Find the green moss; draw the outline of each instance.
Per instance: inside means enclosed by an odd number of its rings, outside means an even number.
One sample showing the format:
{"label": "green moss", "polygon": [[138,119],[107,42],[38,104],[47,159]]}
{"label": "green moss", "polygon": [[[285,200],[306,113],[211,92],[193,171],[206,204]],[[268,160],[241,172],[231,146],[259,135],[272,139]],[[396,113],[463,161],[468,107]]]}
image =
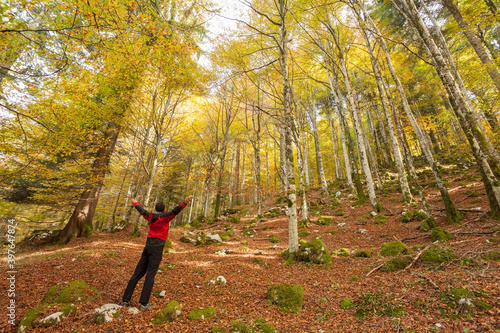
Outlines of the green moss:
{"label": "green moss", "polygon": [[190,312],[187,317],[191,320],[201,320],[209,318],[213,316],[217,313],[216,309],[212,307],[201,307],[196,309],[195,309]]}
{"label": "green moss", "polygon": [[202,233],[198,234],[195,240],[195,246],[197,246],[202,245],[206,243],[206,236],[205,232],[200,232]]}
{"label": "green moss", "polygon": [[298,229],[305,229],[309,227],[310,221],[308,219],[304,219],[300,221],[298,225]]}
{"label": "green moss", "polygon": [[345,211],[342,209],[338,209],[335,213],[336,216],[341,216],[345,215]]}
{"label": "green moss", "polygon": [[255,329],[253,327],[242,321],[236,321],[232,323],[232,324],[229,331],[231,333],[251,333],[255,332]]}
{"label": "green moss", "polygon": [[280,257],[287,259],[289,256],[289,249],[285,249],[287,250],[283,250],[280,254]]}
{"label": "green moss", "polygon": [[265,319],[261,318],[254,321],[256,328],[262,332],[263,333],[277,333],[277,331],[275,327],[268,323],[267,323]]}
{"label": "green moss", "polygon": [[[51,288],[45,297],[42,302],[43,304],[48,303],[59,303],[64,304],[86,302],[94,299],[98,297],[99,293],[96,289],[92,287],[88,287],[84,281],[80,280],[70,282],[65,288],[63,285],[56,285]],[[90,290],[93,294],[92,296],[87,296]]]}
{"label": "green moss", "polygon": [[134,228],[134,230],[131,237],[133,238],[137,238],[141,237],[141,230],[139,226],[137,225],[135,225]]}
{"label": "green moss", "polygon": [[203,227],[204,224],[206,219],[204,215],[202,214],[201,214],[195,218],[195,219],[190,222],[190,225],[197,229]]}
{"label": "green moss", "polygon": [[413,213],[413,215],[414,219],[418,221],[422,221],[428,218],[425,212],[421,210],[415,210]]}
{"label": "green moss", "polygon": [[329,233],[330,235],[334,235],[337,234],[337,230],[335,229],[331,230]]}
{"label": "green moss", "polygon": [[230,216],[228,219],[228,221],[232,223],[237,224],[241,223],[241,219],[239,217],[235,216]]}
{"label": "green moss", "polygon": [[404,223],[408,223],[413,221],[414,217],[414,215],[412,211],[409,211],[405,212],[405,210],[402,214],[401,222],[402,221]]}
{"label": "green moss", "polygon": [[399,256],[393,258],[385,263],[384,264],[380,269],[381,271],[386,272],[393,272],[405,269],[411,262],[411,256]]}
{"label": "green moss", "polygon": [[340,257],[348,257],[350,254],[349,250],[348,250],[345,248],[341,248],[337,254]]}
{"label": "green moss", "polygon": [[460,265],[465,266],[477,266],[477,264],[473,259],[466,257],[467,258],[463,258],[460,262]]}
{"label": "green moss", "polygon": [[172,241],[171,239],[167,239],[165,243],[165,246],[163,247],[170,249],[172,248]]}
{"label": "green moss", "polygon": [[167,322],[171,322],[175,320],[181,316],[182,315],[182,311],[181,307],[177,301],[172,301],[157,314],[155,318],[152,322],[154,324],[159,324]]}
{"label": "green moss", "polygon": [[493,308],[494,307],[485,301],[480,300],[476,300],[474,303],[476,307],[480,310],[489,310]]}
{"label": "green moss", "polygon": [[355,281],[359,280],[359,276],[355,275],[351,277],[350,280],[351,281]]}
{"label": "green moss", "polygon": [[270,238],[269,237],[271,243],[277,243],[281,242],[281,240],[279,236],[275,235],[271,235]]}
{"label": "green moss", "polygon": [[361,251],[357,251],[353,256],[355,257],[362,258],[370,258],[372,253],[369,251],[363,250],[359,250]]}
{"label": "green moss", "polygon": [[82,237],[90,237],[93,233],[94,231],[92,223],[84,223],[82,229]]}
{"label": "green moss", "polygon": [[500,260],[500,252],[496,251],[491,251],[487,253],[483,258],[487,260]]}
{"label": "green moss", "polygon": [[395,241],[388,243],[384,243],[382,246],[381,255],[386,256],[394,256],[400,254],[409,254],[410,250],[400,241]]}
{"label": "green moss", "polygon": [[388,218],[384,215],[378,215],[375,220],[374,223],[378,225],[382,225],[386,223],[387,219]]}
{"label": "green moss", "polygon": [[226,333],[227,331],[227,330],[221,327],[215,326],[214,326],[211,328],[211,332],[214,333]]}
{"label": "green moss", "polygon": [[270,288],[267,292],[268,301],[272,304],[278,305],[282,311],[291,313],[295,314],[301,312],[303,303],[304,291],[302,285],[296,285],[292,286],[288,285],[275,285]]}
{"label": "green moss", "polygon": [[344,310],[348,310],[354,308],[354,305],[350,298],[346,298],[348,299],[343,300],[340,305],[340,308]]}
{"label": "green moss", "polygon": [[437,227],[432,230],[431,238],[432,237],[433,242],[438,241],[444,243],[442,242],[446,242],[452,239],[452,237],[450,233],[439,227]]}
{"label": "green moss", "polygon": [[302,233],[301,231],[298,235],[298,236],[303,238],[309,236],[310,234],[311,233],[307,231],[303,231]]}
{"label": "green moss", "polygon": [[183,243],[191,243],[194,241],[186,235],[183,234],[182,236],[181,234],[180,241]]}
{"label": "green moss", "polygon": [[429,217],[421,222],[420,229],[422,231],[428,231],[433,229],[437,227],[435,220],[433,217]]}
{"label": "green moss", "polygon": [[60,307],[61,312],[63,312],[63,316],[66,317],[67,317],[76,313],[77,311],[77,306],[73,304],[68,304]]}
{"label": "green moss", "polygon": [[334,218],[328,217],[319,217],[315,223],[316,224],[321,225],[328,226],[330,225],[333,219]]}
{"label": "green moss", "polygon": [[45,307],[41,306],[28,310],[23,317],[19,325],[18,331],[24,331],[27,329],[32,328],[35,322],[37,321],[40,316],[40,314]]}
{"label": "green moss", "polygon": [[383,293],[375,294],[369,293],[359,297],[358,301],[356,303],[356,318],[361,319],[368,315],[376,314],[380,316],[385,316],[398,317],[404,315],[404,311],[402,307],[395,303],[393,299]]}
{"label": "green moss", "polygon": [[269,226],[263,226],[262,229],[262,231],[265,231],[269,229]]}
{"label": "green moss", "polygon": [[256,231],[253,229],[247,229],[243,231],[243,236],[248,237],[252,236],[256,234]]}
{"label": "green moss", "polygon": [[453,249],[447,247],[443,248],[438,246],[430,246],[428,250],[423,253],[421,257],[422,262],[428,264],[439,264],[443,263],[448,262],[456,258]]}
{"label": "green moss", "polygon": [[318,263],[316,264],[332,265],[331,255],[330,253],[322,241],[316,239],[309,242],[303,243],[305,244],[300,245],[298,257],[299,261]]}

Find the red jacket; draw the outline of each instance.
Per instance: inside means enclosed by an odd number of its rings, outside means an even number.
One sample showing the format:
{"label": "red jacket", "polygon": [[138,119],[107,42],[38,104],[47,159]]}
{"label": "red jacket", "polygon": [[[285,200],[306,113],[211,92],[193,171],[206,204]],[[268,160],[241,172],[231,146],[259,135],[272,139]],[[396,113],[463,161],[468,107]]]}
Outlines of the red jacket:
{"label": "red jacket", "polygon": [[134,206],[144,218],[148,220],[148,224],[149,230],[147,237],[152,237],[162,239],[166,241],[168,238],[168,232],[170,222],[186,205],[183,201],[179,206],[175,207],[172,211],[168,212],[158,213],[151,213],[146,210],[137,203],[134,204]]}

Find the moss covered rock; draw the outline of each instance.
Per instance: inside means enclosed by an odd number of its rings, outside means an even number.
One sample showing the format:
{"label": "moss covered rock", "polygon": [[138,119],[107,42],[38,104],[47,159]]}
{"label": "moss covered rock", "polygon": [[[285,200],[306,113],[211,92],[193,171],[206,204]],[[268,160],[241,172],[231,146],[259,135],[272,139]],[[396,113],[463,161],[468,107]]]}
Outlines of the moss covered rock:
{"label": "moss covered rock", "polygon": [[206,236],[204,232],[202,232],[196,236],[195,242],[195,246],[204,245],[206,242]]}
{"label": "moss covered rock", "polygon": [[263,333],[276,333],[277,331],[275,327],[268,323],[267,323],[265,319],[261,318],[254,321],[255,325],[255,327]]}
{"label": "moss covered rock", "polygon": [[350,298],[346,298],[348,299],[343,300],[340,305],[341,309],[346,310],[352,309],[355,306]]}
{"label": "moss covered rock", "polygon": [[345,215],[345,211],[342,209],[338,209],[335,213],[336,216],[341,216]]}
{"label": "moss covered rock", "polygon": [[452,237],[450,233],[443,229],[439,227],[433,228],[431,236],[433,241],[446,242],[452,239]]}
{"label": "moss covered rock", "polygon": [[309,236],[310,234],[311,233],[307,231],[303,231],[302,233],[301,231],[298,235],[298,236],[303,238]]}
{"label": "moss covered rock", "polygon": [[22,333],[29,329],[33,328],[35,324],[38,320],[42,311],[44,310],[44,306],[40,306],[29,310],[26,312],[21,321],[16,332],[21,333]]}
{"label": "moss covered rock", "polygon": [[355,257],[362,258],[370,258],[372,253],[369,251],[363,250],[359,250],[361,251],[357,251],[353,256]]}
{"label": "moss covered rock", "polygon": [[54,303],[65,304],[86,302],[95,299],[99,297],[99,293],[96,289],[92,287],[88,287],[84,280],[76,280],[71,282],[67,286],[61,285],[56,285],[52,287],[42,301],[43,304],[50,303],[48,304]]}
{"label": "moss covered rock", "polygon": [[299,313],[302,309],[304,293],[303,287],[300,285],[295,285],[293,286],[284,284],[286,285],[277,285],[273,286],[267,291],[267,295],[268,301],[272,304],[278,305],[283,312],[289,312],[294,314]]}
{"label": "moss covered rock", "polygon": [[488,310],[493,307],[485,301],[476,299],[479,297],[484,297],[483,292],[474,292],[465,288],[453,288],[441,292],[440,297],[441,301],[449,307],[453,309],[454,312],[458,310],[460,314],[474,314],[478,311],[484,310]]}
{"label": "moss covered rock", "polygon": [[421,222],[420,229],[422,231],[428,231],[433,229],[437,227],[435,220],[433,217],[429,217]]}
{"label": "moss covered rock", "polygon": [[346,248],[342,248],[336,252],[337,256],[342,257],[348,257],[350,254],[349,250],[346,249]]}
{"label": "moss covered rock", "polygon": [[412,260],[411,256],[399,256],[393,258],[385,263],[380,269],[381,271],[386,272],[392,272],[402,270],[406,268],[411,262]]}
{"label": "moss covered rock", "polygon": [[319,217],[316,222],[313,223],[320,225],[329,226],[331,223],[333,219],[332,217]]}
{"label": "moss covered rock", "polygon": [[97,309],[94,310],[94,315],[93,322],[98,325],[101,325],[105,323],[110,322],[119,317],[120,313],[119,312],[120,306],[116,304],[106,304],[101,307]]}
{"label": "moss covered rock", "polygon": [[188,319],[193,320],[203,320],[209,318],[213,316],[217,313],[216,309],[212,307],[201,307],[193,310],[187,315]]}
{"label": "moss covered rock", "polygon": [[384,215],[378,215],[375,219],[374,223],[378,225],[382,225],[386,223],[387,219],[388,218]]}
{"label": "moss covered rock", "polygon": [[269,238],[271,243],[277,243],[281,242],[281,240],[279,236],[275,235],[271,235]]}
{"label": "moss covered rock", "polygon": [[157,314],[155,318],[152,322],[154,324],[168,323],[173,321],[180,317],[182,314],[182,309],[180,305],[177,301],[172,301]]}
{"label": "moss covered rock", "polygon": [[500,260],[500,252],[496,251],[490,251],[486,255],[485,254],[483,258],[487,260]]}
{"label": "moss covered rock", "polygon": [[384,243],[382,246],[381,255],[386,256],[394,256],[400,254],[408,254],[411,252],[410,251],[405,244],[404,244],[400,241],[395,241],[388,243]]}
{"label": "moss covered rock", "polygon": [[302,244],[299,249],[298,258],[301,261],[307,262],[311,262],[319,264],[332,265],[331,255],[330,253],[322,241],[316,239],[309,242]]}
{"label": "moss covered rock", "polygon": [[232,323],[232,324],[229,331],[231,333],[251,333],[255,332],[255,329],[253,327],[242,321],[236,321]]}
{"label": "moss covered rock", "polygon": [[453,249],[447,247],[443,248],[439,246],[431,246],[421,255],[420,259],[423,263],[430,264],[439,264],[443,263],[448,262],[456,258]]}

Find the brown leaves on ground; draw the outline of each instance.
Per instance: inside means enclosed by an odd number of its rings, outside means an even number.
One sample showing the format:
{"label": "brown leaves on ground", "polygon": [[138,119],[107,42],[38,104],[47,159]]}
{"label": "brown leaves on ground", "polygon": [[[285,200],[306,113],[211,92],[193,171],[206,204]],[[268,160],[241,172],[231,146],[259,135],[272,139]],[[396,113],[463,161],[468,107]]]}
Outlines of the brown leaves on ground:
{"label": "brown leaves on ground", "polygon": [[[320,236],[330,251],[346,248],[352,254],[359,249],[373,251],[372,258],[333,257],[333,266],[326,269],[313,264],[296,263],[284,267],[285,260],[278,255],[289,246],[286,216],[258,221],[254,228],[258,233],[252,237],[245,237],[241,228],[254,218],[243,218],[241,224],[230,224],[235,232],[230,240],[217,245],[196,247],[178,241],[185,229],[171,228],[170,233],[175,253],[165,253],[161,265],[163,271],[157,274],[153,292],[167,291],[165,298],[152,297],[150,303],[156,306],[152,311],[131,315],[122,308],[120,319],[100,326],[91,323],[94,309],[108,303],[118,303],[143,249],[146,232],[143,228],[141,238],[131,239],[131,229],[117,233],[98,233],[87,239],[75,239],[65,246],[23,247],[17,254],[17,324],[27,310],[36,307],[53,285],[81,279],[101,293],[97,300],[79,305],[75,315],[50,328],[36,328],[35,332],[164,332],[164,325],[150,325],[157,312],[171,301],[176,300],[182,305],[183,311],[181,318],[168,325],[167,332],[210,332],[213,325],[228,329],[233,321],[242,320],[250,324],[262,317],[282,332],[493,332],[500,327],[500,308],[499,261],[481,261],[482,252],[499,249],[499,243],[489,243],[487,239],[498,238],[499,222],[491,220],[486,216],[478,220],[482,212],[465,212],[463,225],[446,225],[439,194],[435,188],[427,188],[427,198],[435,214],[437,225],[452,233],[453,239],[445,244],[455,250],[458,259],[438,267],[424,265],[418,261],[408,270],[391,273],[376,271],[367,277],[367,273],[386,259],[376,255],[383,243],[404,239],[407,246],[424,246],[431,243],[430,232],[422,233],[417,230],[420,222],[401,223],[401,211],[414,209],[402,204],[400,194],[393,191],[386,196],[378,195],[386,210],[383,214],[388,218],[384,225],[375,225],[375,217],[367,217],[372,210],[368,203],[356,207],[345,189],[337,207],[329,207],[332,198],[323,198],[316,190],[309,193],[311,202],[325,201],[326,205],[311,208],[311,221],[321,216],[334,216],[332,225],[322,226],[312,223],[306,230],[310,232],[305,241]],[[494,307],[471,317],[456,317],[440,300],[440,293],[451,288],[465,288],[484,291],[490,298],[486,301]],[[269,305],[265,296],[267,289],[274,284],[301,284],[304,288],[304,307],[301,313],[294,315],[281,312],[277,307]],[[357,309],[341,310],[340,303],[348,297],[357,302],[368,293],[383,294],[389,301],[382,306],[399,307],[405,312],[396,316],[370,315],[358,320],[355,315]],[[485,192],[481,182],[463,184],[450,177],[450,194],[460,209],[479,205],[483,211],[488,207]],[[201,306],[217,308],[217,315],[209,319],[191,322],[186,316],[190,311]],[[208,281],[221,275],[227,279],[227,286],[206,285]],[[0,318],[0,329],[5,332],[12,330],[5,315]],[[142,280],[136,288],[131,305],[136,307],[142,286]],[[466,257],[474,259],[478,264],[474,266],[464,266],[459,262]],[[278,235],[281,239],[276,248],[267,239],[271,235]],[[263,207],[270,208],[275,206],[276,197],[270,197]],[[223,256],[215,254],[217,249],[232,249],[232,253]],[[346,212],[342,217],[334,214],[340,207]],[[6,290],[6,279],[1,279],[2,290]],[[364,234],[359,233],[359,229],[366,229]],[[222,229],[225,222],[219,222]],[[4,268],[2,276],[7,274]]]}

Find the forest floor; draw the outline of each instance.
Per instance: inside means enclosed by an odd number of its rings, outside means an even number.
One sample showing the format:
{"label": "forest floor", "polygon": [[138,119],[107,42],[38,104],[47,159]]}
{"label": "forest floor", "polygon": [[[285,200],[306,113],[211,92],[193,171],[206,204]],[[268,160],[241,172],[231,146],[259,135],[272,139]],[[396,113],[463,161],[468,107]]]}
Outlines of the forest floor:
{"label": "forest floor", "polygon": [[[300,238],[309,241],[319,236],[330,251],[346,249],[352,254],[345,257],[332,255],[332,266],[326,268],[316,264],[296,262],[287,267],[280,253],[288,247],[288,229],[286,216],[261,219],[252,227],[257,233],[250,237],[243,234],[255,215],[255,207],[250,207],[248,219],[243,216],[240,224],[230,224],[234,234],[231,239],[215,245],[201,246],[179,242],[183,232],[200,230],[193,228],[170,228],[170,236],[175,252],[164,253],[160,272],[156,277],[153,292],[167,291],[164,298],[152,297],[153,310],[133,315],[122,308],[118,319],[102,325],[92,323],[94,309],[108,303],[120,303],[122,294],[140,256],[145,243],[147,230],[143,228],[141,238],[131,239],[132,228],[116,233],[95,233],[89,238],[76,238],[66,245],[19,245],[17,251],[17,325],[27,310],[37,307],[53,285],[82,280],[99,291],[99,296],[92,301],[77,304],[77,313],[48,328],[34,328],[33,332],[211,332],[213,327],[227,329],[237,320],[252,324],[261,317],[281,332],[500,332],[500,261],[483,259],[486,253],[499,250],[499,222],[489,218],[487,197],[482,183],[475,170],[453,167],[445,171],[452,199],[460,209],[468,209],[461,224],[447,225],[440,196],[428,172],[421,175],[428,202],[439,226],[451,233],[454,238],[443,245],[454,250],[457,259],[438,265],[427,265],[418,260],[409,269],[393,272],[374,270],[390,258],[377,255],[383,243],[401,240],[411,249],[414,258],[424,246],[432,244],[431,234],[418,231],[419,221],[401,223],[402,212],[418,209],[404,204],[394,186],[389,186],[379,198],[386,210],[381,213],[387,217],[385,224],[376,225],[369,202],[355,206],[356,200],[349,198],[347,189],[332,189],[329,196],[322,196],[318,190],[310,192],[312,222],[320,216],[333,216],[333,222],[327,226],[312,224],[298,232],[308,231],[311,235]],[[266,291],[275,284],[303,285],[304,301],[302,311],[297,314],[286,313],[267,302]],[[466,314],[460,305],[449,306],[445,304],[451,288],[465,288],[474,293],[476,299],[486,302],[493,307]],[[151,324],[157,313],[174,299],[182,305],[182,316],[167,326]],[[187,318],[187,312],[202,306],[216,308],[217,314],[209,319],[192,321]],[[227,279],[227,286],[207,286],[207,281],[221,275]],[[201,227],[207,232],[223,230],[228,221]],[[4,314],[0,319],[0,332],[14,331]],[[276,205],[276,197],[269,197],[263,205],[263,213]],[[360,249],[373,252],[370,258],[359,258],[352,255]],[[340,309],[341,301],[351,299],[356,307],[346,310]],[[332,198],[338,191],[342,192],[340,206],[332,207]],[[137,307],[142,280],[136,288],[131,305]],[[282,240],[275,244],[268,241],[272,234]],[[1,278],[1,290],[7,290],[7,279]],[[220,249],[233,250],[225,255],[215,254]],[[54,310],[47,307],[42,315],[50,315]],[[367,315],[357,319],[361,309]],[[1,276],[7,276],[6,269],[2,269]],[[340,208],[346,213],[337,217]],[[471,207],[482,207],[478,212]]]}

